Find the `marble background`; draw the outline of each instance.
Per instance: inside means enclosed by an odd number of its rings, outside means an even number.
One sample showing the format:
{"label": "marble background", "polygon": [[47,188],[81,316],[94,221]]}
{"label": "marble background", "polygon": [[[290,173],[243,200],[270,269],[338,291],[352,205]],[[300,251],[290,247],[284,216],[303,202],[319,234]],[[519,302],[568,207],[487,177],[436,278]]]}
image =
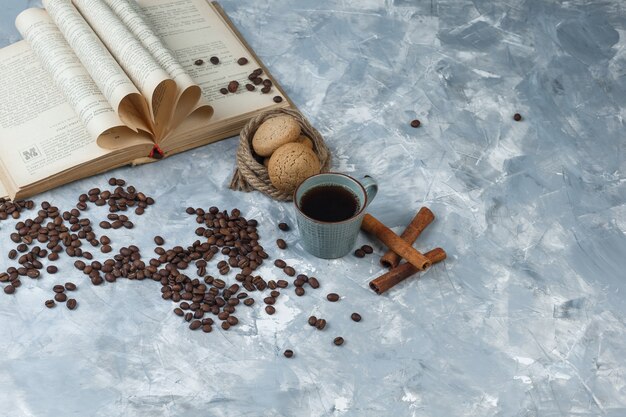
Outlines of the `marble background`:
{"label": "marble background", "polygon": [[[123,177],[158,200],[132,231],[110,232],[115,250],[132,242],[141,248],[146,258],[152,254],[154,234],[162,234],[170,245],[192,243],[195,224],[184,212],[185,206],[234,208],[261,222],[262,242],[272,257],[282,257],[302,272],[320,277],[322,289],[300,298],[288,291],[279,299],[276,316],[267,316],[259,307],[242,310],[238,328],[206,334],[190,331],[161,299],[157,283],[124,281],[93,288],[64,258],[58,275],[26,281],[14,296],[0,296],[0,416],[611,416],[626,416],[626,176],[624,120],[626,113],[626,7],[623,1],[379,0],[223,0],[224,8],[302,111],[324,135],[335,157],[333,169],[357,176],[369,174],[379,179],[380,191],[369,211],[399,232],[423,204],[433,209],[437,218],[415,245],[423,251],[440,245],[448,251],[449,260],[379,297],[366,287],[369,280],[383,272],[377,261],[385,248],[362,234],[358,244],[372,243],[376,256],[323,261],[305,254],[294,231],[286,236],[291,248],[281,253],[274,245],[279,221],[295,222],[292,207],[261,196],[228,191],[237,137],[147,166],[121,169],[48,192],[36,198],[69,209],[79,193],[94,186],[104,186],[109,175]],[[70,280],[79,283],[77,311],[44,308],[53,284]],[[0,45],[6,45],[19,39],[12,22],[16,14],[36,1],[4,0],[1,13]],[[9,234],[15,222],[0,223],[0,263],[8,267]],[[305,324],[310,314],[326,317],[330,326],[321,333]],[[323,296],[332,290],[343,296],[339,303],[328,303]],[[269,264],[260,270],[267,279],[277,273]],[[348,319],[354,310],[364,317],[358,325]],[[339,334],[347,340],[341,348],[331,344]],[[290,361],[281,355],[289,347],[297,354]],[[408,125],[416,116],[423,124],[418,130]],[[524,116],[522,123],[511,120],[516,111]]]}

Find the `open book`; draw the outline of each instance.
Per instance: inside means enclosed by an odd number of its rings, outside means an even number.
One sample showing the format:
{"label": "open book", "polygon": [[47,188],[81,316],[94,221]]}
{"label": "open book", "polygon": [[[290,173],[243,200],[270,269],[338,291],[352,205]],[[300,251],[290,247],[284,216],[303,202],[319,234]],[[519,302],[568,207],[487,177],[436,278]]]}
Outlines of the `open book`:
{"label": "open book", "polygon": [[25,39],[0,50],[0,197],[23,198],[66,183],[120,166],[147,162],[235,135],[251,117],[262,111],[293,105],[217,4],[202,0],[43,0],[45,9],[32,8],[24,11],[16,18],[16,26]]}

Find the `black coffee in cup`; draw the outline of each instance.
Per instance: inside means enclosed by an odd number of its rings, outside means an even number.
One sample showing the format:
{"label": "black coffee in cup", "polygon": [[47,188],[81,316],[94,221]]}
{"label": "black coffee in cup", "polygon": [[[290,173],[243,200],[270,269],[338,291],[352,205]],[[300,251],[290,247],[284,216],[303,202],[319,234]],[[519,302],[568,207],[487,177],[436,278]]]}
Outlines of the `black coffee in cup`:
{"label": "black coffee in cup", "polygon": [[301,211],[307,216],[315,220],[326,222],[338,222],[346,220],[355,215],[359,209],[358,197],[352,192],[343,186],[335,185],[319,185],[309,190],[301,197],[300,204]]}

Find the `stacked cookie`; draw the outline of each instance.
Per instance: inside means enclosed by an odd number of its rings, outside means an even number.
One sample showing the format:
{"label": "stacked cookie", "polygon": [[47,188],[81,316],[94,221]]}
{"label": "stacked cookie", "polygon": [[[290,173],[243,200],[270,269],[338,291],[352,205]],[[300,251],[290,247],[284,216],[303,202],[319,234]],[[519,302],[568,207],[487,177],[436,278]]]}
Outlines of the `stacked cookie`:
{"label": "stacked cookie", "polygon": [[308,177],[320,172],[321,166],[319,159],[313,150],[313,143],[311,139],[301,134],[301,127],[295,119],[287,115],[282,115],[267,120],[260,125],[253,136],[252,145],[255,153],[264,158],[264,164],[267,168],[272,185],[281,191],[288,193],[293,192],[298,185]]}

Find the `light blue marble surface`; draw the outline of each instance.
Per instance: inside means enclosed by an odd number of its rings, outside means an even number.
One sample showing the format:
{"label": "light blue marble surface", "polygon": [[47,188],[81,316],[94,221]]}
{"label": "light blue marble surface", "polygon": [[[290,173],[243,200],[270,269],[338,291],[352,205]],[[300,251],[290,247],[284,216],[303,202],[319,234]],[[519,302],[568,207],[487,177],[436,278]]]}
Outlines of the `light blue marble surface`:
{"label": "light blue marble surface", "polygon": [[[273,257],[282,257],[302,272],[320,277],[323,288],[301,299],[288,290],[277,304],[278,314],[269,318],[259,307],[241,310],[239,327],[207,334],[189,331],[161,299],[157,283],[125,281],[93,288],[64,257],[57,275],[26,281],[15,296],[0,295],[0,416],[503,416],[626,416],[626,178],[624,118],[626,114],[626,7],[623,1],[378,0],[312,1],[224,0],[225,9],[298,106],[325,137],[335,157],[333,169],[355,175],[372,174],[381,188],[369,211],[399,232],[423,204],[438,216],[415,245],[423,251],[441,245],[449,253],[448,261],[378,297],[368,288],[366,282],[383,272],[377,261],[385,248],[361,234],[358,244],[373,243],[376,256],[325,261],[306,255],[293,232],[284,253],[274,247],[278,221],[294,222],[293,207],[256,195],[228,191],[237,141],[236,137],[147,166],[114,171],[158,200],[133,230],[111,232],[115,250],[131,241],[150,257],[155,233],[165,236],[169,245],[192,243],[195,223],[183,213],[185,206],[240,208],[246,216],[261,221],[262,242]],[[36,197],[67,209],[86,188],[105,185],[108,174],[78,182]],[[42,306],[53,285],[69,280],[79,283],[77,311]],[[0,45],[19,39],[12,22],[17,12],[37,2],[2,0]],[[8,238],[14,222],[0,223],[0,263],[7,266]],[[310,314],[326,317],[330,326],[321,333],[305,324]],[[327,303],[324,294],[335,291],[343,296],[339,303]],[[347,340],[343,347],[332,346],[332,338],[341,335]],[[277,273],[269,264],[260,270],[267,279]],[[364,317],[357,325],[348,318],[354,310]],[[289,347],[297,354],[289,361],[281,353]],[[423,122],[418,130],[408,125],[415,116]],[[515,111],[524,115],[522,123],[511,120]]]}

